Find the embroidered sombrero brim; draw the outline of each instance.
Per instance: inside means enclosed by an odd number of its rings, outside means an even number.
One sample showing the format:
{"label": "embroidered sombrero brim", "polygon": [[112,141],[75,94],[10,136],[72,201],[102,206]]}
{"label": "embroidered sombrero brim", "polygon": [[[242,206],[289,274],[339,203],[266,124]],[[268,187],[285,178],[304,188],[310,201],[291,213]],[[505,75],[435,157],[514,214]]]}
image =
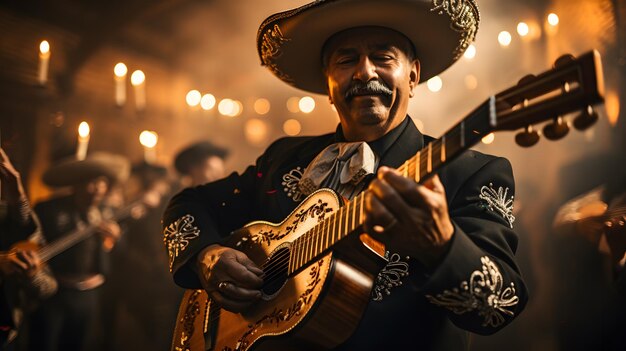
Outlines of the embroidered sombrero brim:
{"label": "embroidered sombrero brim", "polygon": [[85,160],[78,160],[74,157],[65,159],[58,162],[47,170],[43,176],[43,182],[49,186],[58,187],[71,186],[81,184],[101,176],[106,177],[113,182],[119,182],[127,179],[130,172],[130,163],[125,157],[108,153],[101,152],[90,154]]}
{"label": "embroidered sombrero brim", "polygon": [[475,0],[319,0],[295,9],[279,13],[269,17],[261,25],[257,34],[257,48],[262,64],[271,70],[274,75],[293,86],[309,92],[327,94],[326,83],[322,68],[322,47],[332,35],[347,29],[364,26],[376,26],[390,28],[405,35],[413,44],[421,64],[421,82],[425,81],[442,72],[454,63],[464,52],[475,37],[479,22],[479,13]]}

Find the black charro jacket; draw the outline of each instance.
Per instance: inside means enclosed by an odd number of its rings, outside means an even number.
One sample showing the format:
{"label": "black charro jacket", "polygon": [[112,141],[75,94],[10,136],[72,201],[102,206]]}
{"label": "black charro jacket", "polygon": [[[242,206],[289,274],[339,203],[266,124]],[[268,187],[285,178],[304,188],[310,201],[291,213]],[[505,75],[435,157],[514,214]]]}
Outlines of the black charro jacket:
{"label": "black charro jacket", "polygon": [[[491,334],[502,328],[523,310],[527,300],[527,291],[514,258],[518,238],[513,229],[512,202],[514,183],[511,166],[508,160],[469,150],[440,170],[439,174],[445,188],[450,214],[455,230],[449,251],[436,269],[427,272],[417,261],[389,253],[390,264],[380,272],[370,302],[356,332],[339,350],[462,350],[468,347],[468,331],[483,334]],[[220,242],[229,233],[254,220],[281,222],[304,197],[298,193],[295,184],[310,161],[324,148],[342,138],[340,127],[337,132],[316,137],[297,137],[285,138],[275,141],[256,162],[241,174],[234,173],[224,179],[194,188],[185,189],[171,200],[163,219],[165,241],[175,282],[185,288],[199,288],[200,284],[191,267],[198,252],[208,245]],[[420,133],[409,117],[393,132],[395,136],[391,144],[385,147],[379,164],[397,168],[433,139]],[[400,279],[401,284],[386,285],[404,269],[409,274]],[[186,231],[180,224],[188,224]]]}

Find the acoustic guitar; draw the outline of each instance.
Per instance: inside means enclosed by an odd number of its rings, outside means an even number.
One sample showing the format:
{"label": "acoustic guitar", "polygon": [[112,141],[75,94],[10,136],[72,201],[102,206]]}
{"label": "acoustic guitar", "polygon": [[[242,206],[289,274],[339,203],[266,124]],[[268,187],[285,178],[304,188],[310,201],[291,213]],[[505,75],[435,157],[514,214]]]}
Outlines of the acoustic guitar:
{"label": "acoustic guitar", "polygon": [[21,249],[36,250],[39,257],[41,264],[43,264],[74,246],[96,234],[102,221],[107,220],[118,222],[125,220],[132,217],[134,213],[141,212],[145,212],[146,205],[143,200],[138,200],[108,215],[104,214],[102,220],[91,223],[83,227],[80,227],[65,234],[61,237],[49,243],[42,245],[32,241],[26,240],[18,242],[12,245],[11,250]]}
{"label": "acoustic guitar", "polygon": [[[173,351],[309,350],[330,349],[344,342],[354,331],[368,303],[375,278],[384,263],[384,246],[370,238],[360,230],[364,217],[364,192],[345,204],[331,189],[321,189],[310,195],[282,223],[253,222],[232,233],[223,244],[243,252],[264,271],[263,297],[244,313],[234,313],[221,309],[211,301],[203,290],[188,290],[184,295],[177,318],[172,345]],[[570,127],[563,117],[570,112],[583,110],[573,121],[574,127],[582,130],[592,125],[598,118],[592,106],[603,101],[604,90],[600,56],[595,50],[576,58],[568,54],[558,59],[553,69],[537,76],[527,75],[518,84],[491,97],[438,139],[429,144],[398,168],[399,172],[417,182],[422,182],[492,132],[522,130],[515,138],[519,145],[526,147],[534,145],[541,137],[531,126],[544,121],[550,121],[543,131],[545,137],[556,140],[566,135]]]}

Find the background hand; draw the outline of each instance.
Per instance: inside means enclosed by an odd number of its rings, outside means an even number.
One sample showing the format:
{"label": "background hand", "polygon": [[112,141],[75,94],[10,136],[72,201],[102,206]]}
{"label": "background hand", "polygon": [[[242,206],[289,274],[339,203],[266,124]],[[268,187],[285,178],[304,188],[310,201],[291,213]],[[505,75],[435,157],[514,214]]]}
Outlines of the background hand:
{"label": "background hand", "polygon": [[105,220],[99,224],[97,232],[101,235],[103,242],[103,247],[107,252],[111,250],[115,245],[121,236],[121,229],[117,222]]}
{"label": "background hand", "polygon": [[199,254],[197,263],[198,273],[199,277],[204,288],[212,299],[223,308],[232,312],[242,312],[256,301],[262,296],[260,289],[263,283],[262,277],[263,271],[259,268],[242,252],[229,248],[218,245],[211,245],[205,249]]}
{"label": "background hand", "polygon": [[427,266],[432,268],[438,263],[446,251],[454,231],[448,212],[447,202],[443,185],[436,175],[421,185],[410,179],[404,177],[395,170],[385,167],[381,167],[375,180],[370,184],[369,191],[365,199],[365,208],[366,218],[364,226],[365,230],[376,239],[384,243],[390,251],[415,258]]}
{"label": "background hand", "polygon": [[0,253],[0,271],[4,276],[15,275],[22,275],[26,277],[32,277],[41,266],[41,262],[39,256],[35,250],[25,249],[14,249],[4,253]]}
{"label": "background hand", "polygon": [[13,203],[17,203],[21,199],[26,197],[19,172],[15,169],[10,160],[2,148],[0,148],[0,178],[2,185],[2,191],[7,201]]}

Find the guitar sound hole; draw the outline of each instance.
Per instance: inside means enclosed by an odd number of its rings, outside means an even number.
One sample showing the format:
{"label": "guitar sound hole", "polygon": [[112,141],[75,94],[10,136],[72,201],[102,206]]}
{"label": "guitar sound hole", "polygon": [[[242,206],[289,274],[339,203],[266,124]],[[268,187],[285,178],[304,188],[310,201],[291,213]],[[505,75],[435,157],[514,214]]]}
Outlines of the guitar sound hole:
{"label": "guitar sound hole", "polygon": [[270,258],[266,262],[263,266],[264,276],[264,282],[262,290],[265,295],[270,297],[278,292],[282,288],[286,281],[288,276],[289,252],[289,248],[285,247],[274,252]]}

